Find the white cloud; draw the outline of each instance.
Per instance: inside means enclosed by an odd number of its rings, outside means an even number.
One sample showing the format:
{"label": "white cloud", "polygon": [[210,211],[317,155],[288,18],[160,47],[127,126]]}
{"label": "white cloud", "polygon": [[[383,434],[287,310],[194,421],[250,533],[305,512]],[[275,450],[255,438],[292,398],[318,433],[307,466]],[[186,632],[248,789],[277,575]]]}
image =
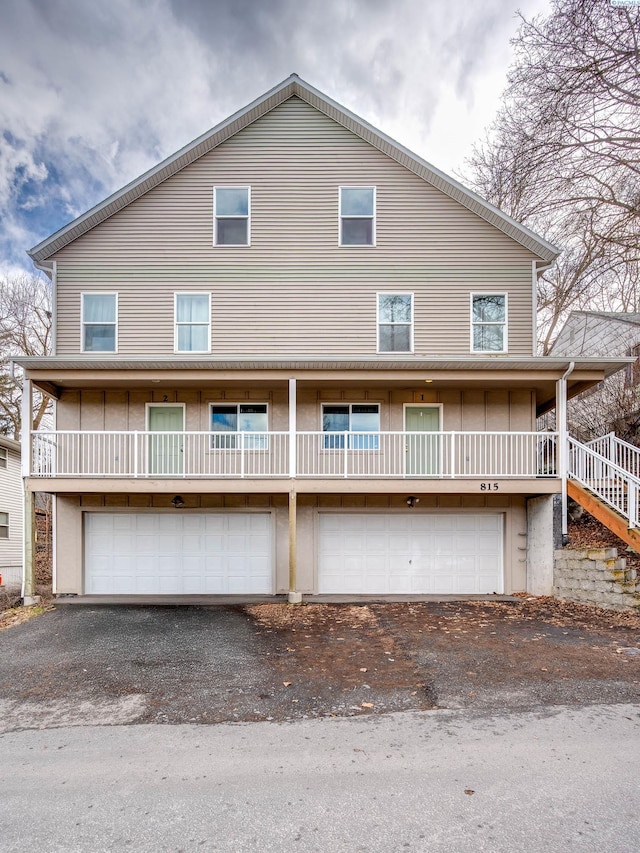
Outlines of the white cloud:
{"label": "white cloud", "polygon": [[[293,72],[448,172],[455,167],[492,117],[510,57],[509,39],[516,31],[515,0],[488,0],[455,4],[448,0],[119,0],[99,4],[76,0],[23,0],[18,4],[3,4],[0,38],[0,207],[0,248],[9,263],[21,262],[24,250]],[[520,0],[525,14],[547,9],[547,0]]]}

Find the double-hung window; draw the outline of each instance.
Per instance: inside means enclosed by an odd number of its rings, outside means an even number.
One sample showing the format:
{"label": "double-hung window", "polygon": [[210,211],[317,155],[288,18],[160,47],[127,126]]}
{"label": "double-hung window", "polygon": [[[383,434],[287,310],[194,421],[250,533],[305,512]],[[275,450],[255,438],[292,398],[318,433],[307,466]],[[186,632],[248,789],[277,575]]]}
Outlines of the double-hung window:
{"label": "double-hung window", "polygon": [[9,539],[9,516],[8,512],[0,512],[0,539]]}
{"label": "double-hung window", "polygon": [[82,293],[82,352],[116,352],[117,346],[117,293]]}
{"label": "double-hung window", "polygon": [[175,293],[175,352],[210,352],[210,319],[211,315],[210,294],[182,293]]}
{"label": "double-hung window", "polygon": [[413,352],[413,293],[378,293],[377,298],[378,352]]}
{"label": "double-hung window", "polygon": [[341,186],[339,192],[340,246],[375,246],[375,218],[376,196],[375,187],[353,187]]}
{"label": "double-hung window", "polygon": [[[211,403],[210,408],[210,416],[212,436],[212,449],[237,449],[241,447],[260,450],[267,449],[268,443],[268,409],[267,404],[248,403],[244,404],[223,404]],[[246,436],[240,438],[239,433],[250,433]]]}
{"label": "double-hung window", "polygon": [[507,294],[471,294],[471,348],[473,352],[498,353],[507,351]]}
{"label": "double-hung window", "polygon": [[8,452],[6,448],[0,448],[0,469],[6,469],[8,466]]}
{"label": "double-hung window", "polygon": [[340,433],[348,433],[348,445],[349,449],[366,450],[377,450],[379,446],[380,413],[378,404],[325,404],[322,408],[322,429],[325,434],[323,445],[325,449],[345,449],[345,435]]}
{"label": "double-hung window", "polygon": [[214,245],[221,246],[248,246],[250,242],[250,186],[234,186],[224,187],[216,186],[214,190]]}

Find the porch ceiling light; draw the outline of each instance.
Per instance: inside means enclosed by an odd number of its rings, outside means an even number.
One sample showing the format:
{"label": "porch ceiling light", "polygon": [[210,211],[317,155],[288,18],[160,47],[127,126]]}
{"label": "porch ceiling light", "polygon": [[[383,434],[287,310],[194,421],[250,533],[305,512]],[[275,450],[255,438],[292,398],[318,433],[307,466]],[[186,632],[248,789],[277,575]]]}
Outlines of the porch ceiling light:
{"label": "porch ceiling light", "polygon": [[184,507],[184,502],[183,498],[179,495],[176,495],[171,501],[171,503],[176,509]]}
{"label": "porch ceiling light", "polygon": [[431,379],[425,379],[424,382],[427,383],[431,383],[434,381]]}

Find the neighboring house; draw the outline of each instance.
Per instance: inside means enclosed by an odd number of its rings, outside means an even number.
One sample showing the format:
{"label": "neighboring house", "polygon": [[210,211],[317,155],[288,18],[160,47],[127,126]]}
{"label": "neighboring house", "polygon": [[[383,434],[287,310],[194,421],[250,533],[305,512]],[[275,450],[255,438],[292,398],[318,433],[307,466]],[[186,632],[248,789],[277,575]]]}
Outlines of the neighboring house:
{"label": "neighboring house", "polygon": [[23,485],[21,467],[21,444],[0,434],[0,573],[4,585],[21,585],[23,565]]}
{"label": "neighboring house", "polygon": [[25,419],[34,385],[56,400],[56,429],[23,437],[29,465],[28,490],[53,493],[57,594],[291,594],[373,594],[551,592],[551,503],[561,488],[554,433],[535,433],[536,416],[559,403],[561,425],[565,399],[622,366],[614,359],[578,359],[567,379],[568,359],[535,357],[536,277],[558,254],[554,247],[293,75],[284,82],[35,247],[30,257],[54,282],[55,351],[52,357],[17,359],[25,370]]}
{"label": "neighboring house", "polygon": [[638,390],[640,383],[640,366],[637,359],[640,354],[640,313],[584,311],[572,311],[555,340],[550,353],[551,357],[586,356],[634,357],[636,361],[627,365],[625,370],[578,398],[570,409],[570,420],[573,433],[586,439],[594,438],[610,431],[616,432],[621,437],[636,444],[640,429],[640,396]]}

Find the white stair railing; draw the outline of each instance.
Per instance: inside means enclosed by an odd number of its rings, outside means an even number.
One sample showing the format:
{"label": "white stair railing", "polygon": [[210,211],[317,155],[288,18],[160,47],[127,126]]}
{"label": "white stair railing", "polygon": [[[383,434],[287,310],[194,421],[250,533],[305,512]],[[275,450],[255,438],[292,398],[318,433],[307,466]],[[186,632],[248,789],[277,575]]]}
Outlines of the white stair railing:
{"label": "white stair railing", "polygon": [[587,442],[586,446],[605,457],[634,476],[640,478],[640,448],[630,444],[621,439],[612,432],[604,436]]}
{"label": "white stair railing", "polygon": [[[569,437],[568,442],[569,449],[568,476],[587,488],[602,501],[614,509],[626,519],[630,529],[638,527],[639,508],[638,499],[640,492],[640,478],[589,446]],[[591,445],[604,447],[604,439],[608,439],[606,435],[599,445],[590,441]]]}

